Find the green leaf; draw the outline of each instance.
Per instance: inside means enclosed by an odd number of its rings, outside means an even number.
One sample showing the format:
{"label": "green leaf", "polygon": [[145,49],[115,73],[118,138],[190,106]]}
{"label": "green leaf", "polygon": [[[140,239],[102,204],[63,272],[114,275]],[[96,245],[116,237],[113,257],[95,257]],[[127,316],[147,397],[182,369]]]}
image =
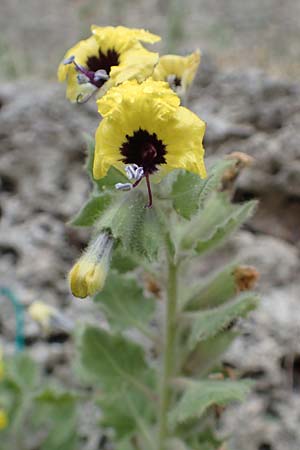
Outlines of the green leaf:
{"label": "green leaf", "polygon": [[98,192],[100,193],[104,192],[108,190],[115,192],[116,192],[115,185],[118,183],[128,183],[128,180],[124,174],[114,167],[110,167],[106,176],[98,180],[94,180],[94,184],[95,182]]}
{"label": "green leaf", "polygon": [[198,342],[214,336],[221,331],[228,327],[233,320],[239,317],[244,317],[247,313],[256,308],[258,301],[258,297],[253,294],[242,294],[233,301],[220,306],[220,307],[197,313],[189,313],[189,319],[192,328],[191,331],[188,345],[190,349],[193,349]]}
{"label": "green leaf", "polygon": [[204,239],[199,240],[196,246],[197,253],[203,253],[215,248],[220,245],[235,231],[248,219],[253,215],[257,202],[255,201],[250,201],[238,207],[231,217],[226,220],[223,224],[217,225],[214,230],[207,239],[203,240]]}
{"label": "green leaf", "polygon": [[79,212],[72,220],[69,224],[76,226],[88,227],[93,225],[97,220],[102,213],[107,209],[110,204],[112,200],[112,196],[108,193],[104,193],[100,195],[92,195],[85,205],[82,208]]}
{"label": "green leaf", "polygon": [[35,405],[34,414],[35,424],[46,431],[47,429],[47,436],[41,446],[41,450],[61,450],[62,448],[65,450],[77,450],[78,446],[78,439],[77,428],[78,430],[76,405],[77,403],[77,397],[70,392],[60,390],[48,387],[37,396],[35,398]]}
{"label": "green leaf", "polygon": [[129,255],[140,257],[144,257],[150,260],[155,259],[162,244],[162,236],[161,223],[154,207],[150,208],[146,208],[147,200],[141,191],[136,190],[128,193],[124,193],[119,201],[113,203],[105,212],[98,224],[98,229],[110,229],[114,238],[120,240],[125,252]]}
{"label": "green leaf", "polygon": [[40,371],[38,366],[33,359],[23,352],[23,353],[16,354],[13,358],[8,359],[6,362],[6,370],[7,372],[6,377],[11,379],[18,387],[21,391],[33,391],[38,385],[40,381]]}
{"label": "green leaf", "polygon": [[201,381],[188,381],[189,385],[182,396],[175,408],[170,412],[169,417],[170,424],[173,428],[178,424],[184,423],[190,420],[201,417],[210,406],[217,405],[224,406],[233,401],[242,401],[249,392],[252,384],[248,381],[235,381],[225,380],[223,381],[207,380]]}
{"label": "green leaf", "polygon": [[235,163],[234,161],[226,160],[217,163],[210,169],[208,179],[203,180],[197,175],[183,170],[179,171],[176,179],[173,183],[171,197],[173,200],[173,205],[178,214],[187,219],[190,219],[192,215],[196,213],[199,207],[203,207],[206,199],[211,192],[219,187],[224,172]]}
{"label": "green leaf", "polygon": [[143,293],[143,289],[138,285],[136,279],[132,277],[127,277],[114,273],[110,273],[108,277],[103,291],[96,295],[94,299],[105,313],[113,329],[119,330],[121,331],[125,329],[134,327],[142,331],[144,326],[150,321],[153,315],[155,306],[155,302],[153,298],[146,298]]}
{"label": "green leaf", "polygon": [[234,275],[235,271],[239,265],[236,263],[232,263],[227,265],[221,270],[211,275],[206,279],[202,280],[191,287],[189,298],[185,304],[185,310],[189,311],[193,311],[210,307],[215,307],[221,305],[235,296],[237,292],[237,288]]}
{"label": "green leaf", "polygon": [[199,206],[199,196],[204,185],[204,181],[197,175],[183,170],[178,173],[177,178],[173,185],[172,193],[173,205],[177,213],[188,220],[198,210]]}
{"label": "green leaf", "polygon": [[102,410],[101,423],[102,427],[114,428],[117,438],[121,439],[126,436],[130,435],[138,430],[138,423],[142,418],[144,426],[154,422],[155,414],[152,403],[148,401],[145,401],[145,397],[140,391],[126,388],[122,388],[100,398],[98,402]]}
{"label": "green leaf", "polygon": [[229,331],[219,333],[215,336],[202,341],[197,344],[192,352],[190,352],[184,361],[183,368],[184,373],[190,376],[206,375],[213,369],[220,367],[221,359],[222,356],[227,350],[238,335],[238,333]]}
{"label": "green leaf", "polygon": [[216,437],[214,433],[210,428],[206,428],[206,429],[199,433],[190,433],[190,436],[188,440],[188,443],[193,450],[221,450],[221,446],[222,442]]}
{"label": "green leaf", "polygon": [[250,201],[241,205],[231,204],[226,193],[214,193],[209,199],[205,207],[188,225],[183,231],[182,247],[185,249],[195,248],[196,252],[200,254],[215,248],[222,243],[240,226],[252,215],[257,204],[257,201]]}
{"label": "green leaf", "polygon": [[140,389],[144,392],[145,390],[140,381],[147,368],[143,348],[122,336],[118,334],[114,335],[104,330],[92,327],[86,327],[81,337],[80,348],[80,360],[83,368],[90,377],[97,381],[106,389],[114,391],[117,385],[119,390],[121,386],[126,385]]}

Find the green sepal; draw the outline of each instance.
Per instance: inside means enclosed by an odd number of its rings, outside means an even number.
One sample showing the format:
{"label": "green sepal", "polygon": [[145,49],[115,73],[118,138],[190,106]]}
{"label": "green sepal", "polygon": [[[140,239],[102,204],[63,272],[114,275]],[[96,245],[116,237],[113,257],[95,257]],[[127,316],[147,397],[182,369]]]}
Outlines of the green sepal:
{"label": "green sepal", "polygon": [[216,308],[200,312],[191,313],[187,313],[188,321],[191,327],[191,331],[189,335],[188,346],[191,350],[195,348],[196,344],[201,341],[213,337],[230,325],[232,321],[240,317],[243,317],[256,308],[259,300],[258,296],[252,293],[245,293],[240,295],[235,299],[229,303],[226,303]]}
{"label": "green sepal", "polygon": [[147,327],[154,313],[155,305],[155,300],[151,297],[145,297],[142,289],[138,284],[135,277],[126,276],[111,272],[107,279],[104,289],[93,298],[104,312],[113,330],[121,331],[130,328],[135,328],[143,332]]}
{"label": "green sepal", "polygon": [[177,213],[188,220],[196,213],[198,209],[203,207],[207,198],[212,191],[217,190],[220,186],[222,177],[225,171],[236,163],[234,160],[222,160],[224,161],[219,161],[209,170],[209,174],[206,179],[202,179],[196,174],[182,170],[178,171],[177,177],[173,183],[172,188],[171,197],[173,201],[173,205]]}
{"label": "green sepal", "polygon": [[110,265],[111,269],[114,269],[120,273],[125,273],[133,271],[134,269],[138,267],[139,263],[138,259],[131,256],[127,253],[125,254],[124,250],[123,250],[121,245],[117,245],[113,252],[112,257],[111,263]]}
{"label": "green sepal", "polygon": [[210,197],[203,210],[199,212],[197,216],[183,230],[183,235],[181,244],[183,249],[187,249],[194,248],[197,253],[201,254],[210,250],[214,249],[220,245],[249,218],[251,217],[258,202],[254,201],[250,201],[240,205],[236,204],[231,204],[226,193],[216,193]]}
{"label": "green sepal", "polygon": [[108,208],[100,219],[97,225],[98,230],[109,229],[115,239],[120,241],[126,254],[148,259],[153,261],[157,256],[159,251],[162,246],[162,224],[156,211],[155,207],[150,208],[146,207],[148,201],[140,190],[135,190],[128,193],[124,193],[120,194],[120,198],[116,201]]}
{"label": "green sepal", "polygon": [[224,406],[233,401],[242,401],[249,392],[252,384],[249,380],[237,381],[226,380],[220,381],[211,380],[195,381],[187,380],[187,386],[177,404],[169,414],[169,422],[171,427],[174,428],[177,424],[181,424],[197,418],[198,419],[206,412],[208,408],[215,405]]}
{"label": "green sepal", "polygon": [[237,263],[230,263],[223,268],[223,269],[216,272],[192,286],[189,292],[189,298],[184,301],[184,309],[187,311],[195,311],[206,308],[219,306],[234,297],[238,291],[234,275],[235,271],[240,265]]}
{"label": "green sepal", "polygon": [[111,203],[112,199],[112,195],[109,193],[104,193],[99,195],[92,195],[76,216],[71,220],[70,224],[74,226],[87,227],[92,226],[98,219],[101,214],[108,208]]}

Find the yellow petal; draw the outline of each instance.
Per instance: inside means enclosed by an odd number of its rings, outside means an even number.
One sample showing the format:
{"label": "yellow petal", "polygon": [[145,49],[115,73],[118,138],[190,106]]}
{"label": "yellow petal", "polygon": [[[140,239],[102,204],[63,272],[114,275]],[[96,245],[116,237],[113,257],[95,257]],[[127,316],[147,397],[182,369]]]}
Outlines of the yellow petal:
{"label": "yellow petal", "polygon": [[200,51],[196,50],[195,52],[185,57],[177,55],[165,55],[160,58],[158,63],[156,67],[154,68],[153,77],[156,80],[162,80],[167,81],[170,76],[174,76],[181,81],[182,90],[186,91],[192,83],[195,77],[198,68],[200,63]]}
{"label": "yellow petal", "polygon": [[128,139],[140,130],[147,131],[149,135],[155,135],[165,145],[166,155],[166,164],[161,164],[161,171],[171,170],[175,168],[182,168],[195,173],[204,178],[206,174],[204,162],[204,151],[202,143],[205,130],[205,123],[189,110],[179,106],[179,98],[170,88],[167,83],[154,81],[149,79],[139,85],[136,81],[128,81],[117,87],[110,89],[108,93],[97,102],[99,111],[104,118],[101,122],[96,133],[96,143],[93,172],[96,179],[104,177],[110,166],[120,167],[125,156],[121,154],[121,148]]}

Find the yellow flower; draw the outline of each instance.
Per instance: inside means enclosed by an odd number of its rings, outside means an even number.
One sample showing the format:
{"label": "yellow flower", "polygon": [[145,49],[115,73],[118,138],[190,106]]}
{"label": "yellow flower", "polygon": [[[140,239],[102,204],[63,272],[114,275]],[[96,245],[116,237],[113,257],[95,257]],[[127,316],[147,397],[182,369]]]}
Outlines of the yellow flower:
{"label": "yellow flower", "polygon": [[73,102],[83,102],[95,93],[99,97],[103,95],[111,87],[119,84],[128,79],[135,79],[142,81],[152,74],[154,67],[158,60],[158,53],[149,52],[139,42],[155,43],[161,38],[142,29],[131,29],[120,26],[116,27],[103,27],[91,26],[92,35],[89,38],[78,43],[67,52],[63,61],[58,68],[58,77],[60,82],[67,81],[67,88],[66,95],[69,100]]}
{"label": "yellow flower", "polygon": [[136,81],[127,81],[120,86],[112,89],[102,98],[98,100],[98,108],[103,118],[96,132],[96,142],[94,164],[93,169],[94,177],[98,179],[105,176],[110,166],[114,166],[120,169],[124,169],[124,164],[135,165],[143,169],[143,175],[149,184],[149,176],[159,170],[162,174],[176,168],[180,168],[196,173],[205,179],[204,151],[202,143],[205,130],[205,123],[189,110],[179,105],[180,101],[177,95],[172,91],[167,83],[149,79],[139,85]]}
{"label": "yellow flower", "polygon": [[8,418],[6,412],[2,409],[0,409],[0,431],[4,429],[8,426]]}
{"label": "yellow flower", "polygon": [[198,49],[197,51],[185,57],[176,55],[167,55],[160,57],[159,61],[153,72],[153,78],[156,80],[168,81],[171,87],[178,95],[183,96],[187,92],[195,77],[200,61],[200,53]]}
{"label": "yellow flower", "polygon": [[71,291],[75,297],[83,298],[94,295],[103,289],[105,282],[107,276],[113,243],[113,239],[106,233],[101,233],[88,247],[86,251],[73,267],[69,274],[69,280]]}

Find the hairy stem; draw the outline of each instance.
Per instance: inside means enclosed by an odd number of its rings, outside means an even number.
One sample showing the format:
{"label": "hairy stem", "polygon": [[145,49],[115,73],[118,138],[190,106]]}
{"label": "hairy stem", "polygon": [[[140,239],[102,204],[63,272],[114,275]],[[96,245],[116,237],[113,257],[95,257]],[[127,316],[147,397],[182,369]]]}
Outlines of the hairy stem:
{"label": "hairy stem", "polygon": [[161,386],[160,399],[159,424],[158,450],[165,450],[165,441],[168,436],[169,430],[168,431],[167,416],[170,405],[172,392],[170,386],[170,382],[174,375],[175,363],[176,325],[177,295],[177,267],[169,255],[168,262],[168,274],[167,301],[164,328],[164,333],[163,366]]}

